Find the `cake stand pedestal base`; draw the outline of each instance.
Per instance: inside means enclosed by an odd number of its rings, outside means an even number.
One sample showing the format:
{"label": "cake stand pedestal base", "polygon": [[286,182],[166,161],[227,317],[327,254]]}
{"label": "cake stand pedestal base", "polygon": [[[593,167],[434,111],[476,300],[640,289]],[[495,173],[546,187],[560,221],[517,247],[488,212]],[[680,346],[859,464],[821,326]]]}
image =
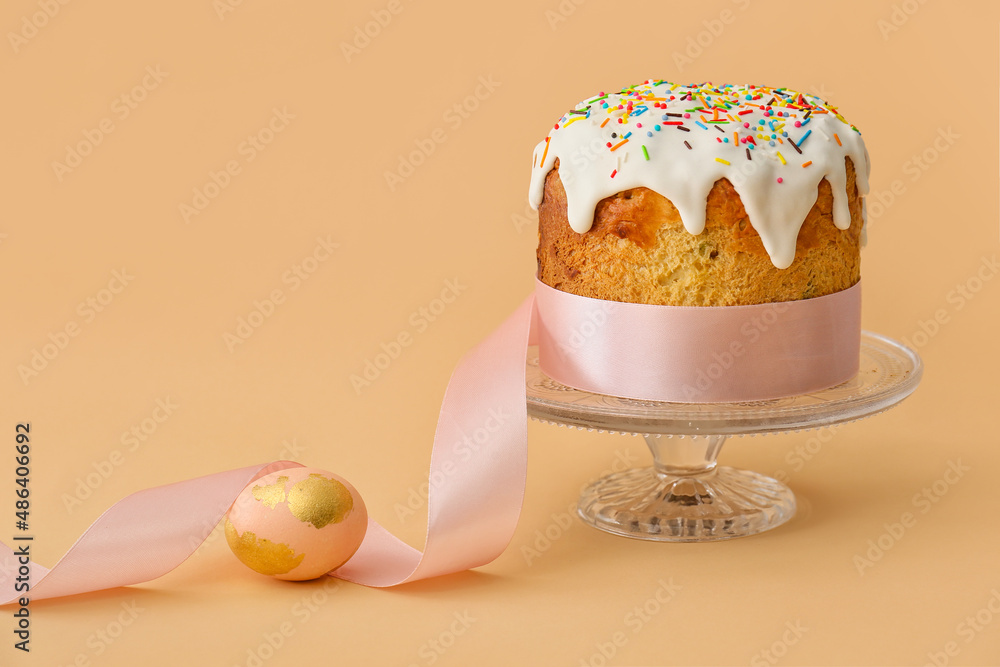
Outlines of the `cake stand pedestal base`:
{"label": "cake stand pedestal base", "polygon": [[528,415],[537,420],[568,427],[643,436],[653,455],[654,466],[614,473],[591,483],[581,495],[577,512],[584,521],[606,532],[641,539],[670,542],[703,542],[752,535],[780,526],[793,516],[797,508],[793,492],[781,482],[753,472],[717,466],[716,459],[727,437],[789,432],[833,426],[878,414],[896,405],[916,389],[922,374],[922,362],[915,352],[893,340],[870,332],[862,332],[859,373],[852,379],[834,387],[811,393],[771,400],[707,404],[657,402],[590,393],[562,385],[541,372],[537,347],[529,347],[526,360],[526,394]]}
{"label": "cake stand pedestal base", "polygon": [[713,541],[751,535],[773,528],[789,520],[797,510],[794,495],[788,487],[774,479],[753,472],[717,465],[716,458],[727,436],[675,438],[646,435],[645,439],[654,457],[655,466],[613,473],[590,484],[579,498],[578,513],[584,521],[602,530],[622,536],[658,541]]}

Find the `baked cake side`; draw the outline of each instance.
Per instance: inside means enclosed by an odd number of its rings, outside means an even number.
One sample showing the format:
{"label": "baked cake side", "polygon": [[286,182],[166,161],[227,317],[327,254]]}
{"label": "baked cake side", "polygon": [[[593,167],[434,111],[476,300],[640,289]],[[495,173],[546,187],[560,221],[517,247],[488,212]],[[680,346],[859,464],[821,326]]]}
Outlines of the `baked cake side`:
{"label": "baked cake side", "polygon": [[530,197],[539,212],[538,268],[540,281],[562,291],[607,300],[664,305],[703,306],[745,305],[812,298],[847,289],[859,281],[864,219],[863,195],[868,192],[868,157],[858,131],[824,101],[792,91],[752,86],[690,86],[648,81],[642,85],[582,102],[562,118],[535,152]]}

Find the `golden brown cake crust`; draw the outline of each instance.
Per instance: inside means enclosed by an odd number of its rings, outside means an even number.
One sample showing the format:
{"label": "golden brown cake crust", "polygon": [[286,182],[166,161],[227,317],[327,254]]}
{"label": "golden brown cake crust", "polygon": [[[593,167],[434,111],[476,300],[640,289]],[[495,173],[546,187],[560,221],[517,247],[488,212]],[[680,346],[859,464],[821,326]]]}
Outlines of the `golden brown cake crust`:
{"label": "golden brown cake crust", "polygon": [[832,215],[833,198],[830,184],[825,178],[819,183],[817,200],[804,221],[797,240],[795,260],[788,269],[776,269],[751,223],[739,196],[727,178],[716,181],[708,197],[706,227],[702,234],[692,235],[683,226],[678,211],[668,199],[645,187],[622,191],[597,203],[592,229],[580,235],[568,224],[566,194],[556,166],[546,175],[543,200],[539,208],[539,243],[537,251],[539,280],[561,291],[605,300],[662,305],[705,306],[745,305],[810,298],[837,292],[854,285],[860,278],[860,245],[862,214],[854,166],[850,158],[846,158],[847,180],[851,225],[846,231],[835,227]]}

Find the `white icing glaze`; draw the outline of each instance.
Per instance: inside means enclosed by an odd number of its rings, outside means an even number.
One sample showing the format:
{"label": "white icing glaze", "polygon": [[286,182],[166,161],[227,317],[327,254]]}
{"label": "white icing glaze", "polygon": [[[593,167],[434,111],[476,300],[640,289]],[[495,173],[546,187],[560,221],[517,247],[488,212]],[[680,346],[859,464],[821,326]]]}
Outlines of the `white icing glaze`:
{"label": "white icing glaze", "polygon": [[[861,135],[821,98],[785,89],[743,86],[680,85],[659,81],[649,81],[616,93],[585,100],[561,118],[545,140],[535,148],[529,194],[530,205],[537,210],[543,199],[545,178],[559,158],[559,173],[566,191],[569,225],[580,234],[591,228],[598,201],[630,188],[647,187],[669,199],[676,207],[687,230],[694,235],[704,231],[708,195],[717,179],[728,178],[735,188],[774,265],[782,270],[792,264],[800,226],[816,201],[819,183],[826,177],[833,190],[833,223],[842,230],[850,226],[845,157],[852,157],[860,196],[868,193],[869,160]],[[792,143],[801,145],[798,153]]]}

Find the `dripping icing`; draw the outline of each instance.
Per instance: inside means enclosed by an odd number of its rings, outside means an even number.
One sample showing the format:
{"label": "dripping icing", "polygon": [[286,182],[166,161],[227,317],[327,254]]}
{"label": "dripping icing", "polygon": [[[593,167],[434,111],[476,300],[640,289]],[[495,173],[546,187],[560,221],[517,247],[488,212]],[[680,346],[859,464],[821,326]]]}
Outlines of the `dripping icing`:
{"label": "dripping icing", "polygon": [[833,222],[840,230],[849,228],[850,218],[845,157],[850,157],[855,167],[859,197],[868,194],[869,161],[861,134],[831,106],[816,96],[782,88],[742,85],[682,85],[650,80],[639,85],[583,101],[559,119],[544,141],[535,146],[529,194],[530,205],[537,210],[543,198],[545,178],[558,158],[567,200],[567,214],[571,227],[580,234],[590,230],[598,201],[627,189],[646,187],[669,199],[677,209],[687,232],[698,235],[704,230],[708,195],[717,179],[728,178],[741,198],[752,226],[757,230],[773,264],[783,270],[793,262],[799,229],[816,200],[819,183],[826,177],[833,191]]}

